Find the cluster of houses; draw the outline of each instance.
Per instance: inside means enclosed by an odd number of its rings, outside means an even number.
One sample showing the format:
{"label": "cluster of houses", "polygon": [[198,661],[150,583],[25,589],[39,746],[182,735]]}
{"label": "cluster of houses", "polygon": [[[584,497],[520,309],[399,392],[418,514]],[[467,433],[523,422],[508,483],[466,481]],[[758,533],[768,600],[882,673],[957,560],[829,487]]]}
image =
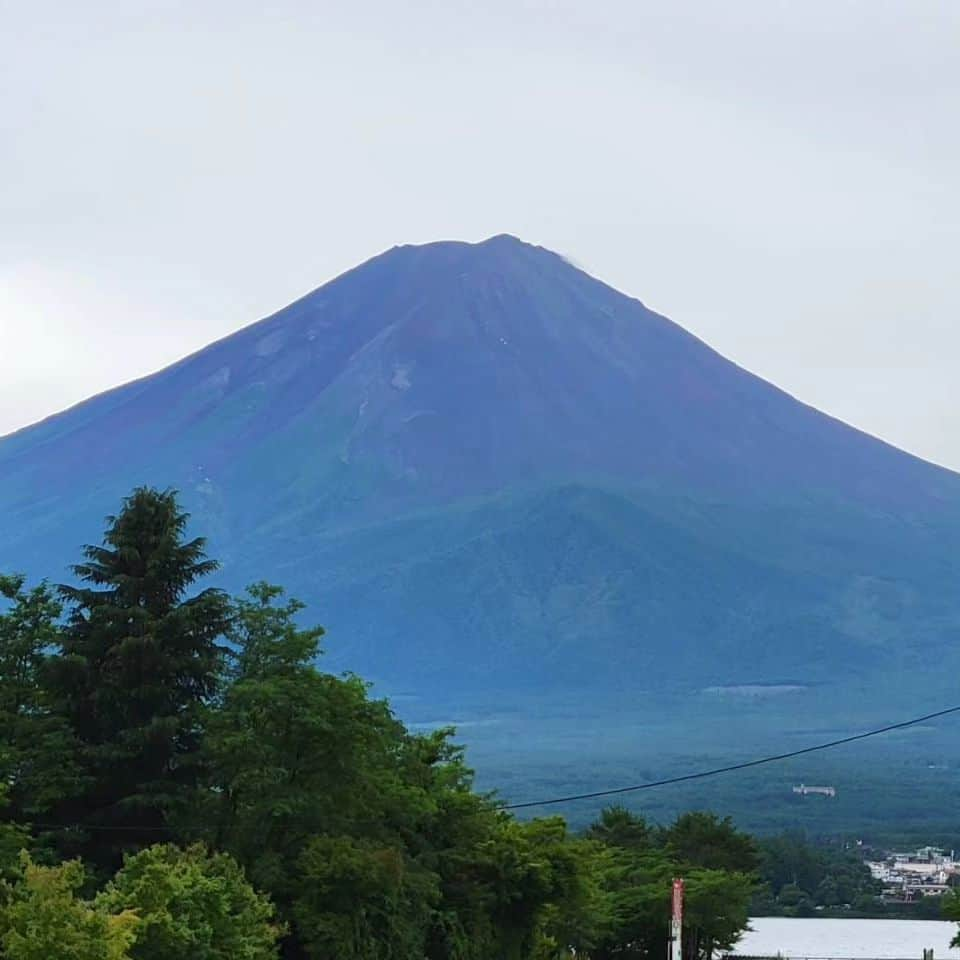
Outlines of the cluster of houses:
{"label": "cluster of houses", "polygon": [[946,852],[936,847],[924,847],[912,853],[891,853],[883,860],[865,861],[872,875],[883,884],[882,899],[889,902],[910,902],[925,896],[941,895],[951,890],[952,879],[960,874],[960,864],[954,858],[954,851]]}

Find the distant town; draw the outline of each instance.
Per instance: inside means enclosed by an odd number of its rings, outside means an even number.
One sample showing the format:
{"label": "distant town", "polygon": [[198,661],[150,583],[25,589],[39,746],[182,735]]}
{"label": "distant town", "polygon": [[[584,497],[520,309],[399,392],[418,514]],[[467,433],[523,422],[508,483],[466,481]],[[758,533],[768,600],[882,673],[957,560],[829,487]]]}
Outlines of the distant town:
{"label": "distant town", "polygon": [[[960,864],[955,858],[955,851],[947,852],[940,848],[925,845],[914,852],[885,852],[878,858],[871,859],[869,855],[863,859],[873,878],[881,884],[882,888],[879,898],[882,903],[914,903],[925,897],[945,895],[954,887],[960,887]],[[831,785],[809,785],[801,783],[792,787],[793,793],[800,796],[837,797],[837,788]],[[881,851],[873,851],[874,856]]]}
{"label": "distant town", "polygon": [[888,853],[884,859],[865,861],[874,879],[882,883],[881,901],[886,902],[912,902],[927,896],[938,896],[946,893],[958,882],[957,878],[960,873],[960,866],[955,859],[955,851],[946,852],[939,848],[927,846],[910,853]]}

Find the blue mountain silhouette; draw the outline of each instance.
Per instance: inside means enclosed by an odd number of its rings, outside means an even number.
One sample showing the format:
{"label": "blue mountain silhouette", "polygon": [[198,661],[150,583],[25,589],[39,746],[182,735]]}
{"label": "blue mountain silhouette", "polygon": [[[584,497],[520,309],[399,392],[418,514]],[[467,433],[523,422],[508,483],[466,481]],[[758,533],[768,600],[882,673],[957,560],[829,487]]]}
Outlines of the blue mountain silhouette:
{"label": "blue mountain silhouette", "polygon": [[915,458],[810,408],[728,361],[675,324],[541,248],[502,235],[478,244],[448,242],[392,248],[276,313],[156,374],[99,396],[0,441],[0,567],[63,581],[82,544],[99,540],[105,516],[136,483],[178,488],[232,588],[261,577],[288,586],[329,629],[328,664],[372,677],[385,692],[408,691],[424,697],[625,694],[634,689],[695,689],[750,684],[808,685],[902,677],[909,688],[924,688],[951,663],[960,619],[960,476]]}

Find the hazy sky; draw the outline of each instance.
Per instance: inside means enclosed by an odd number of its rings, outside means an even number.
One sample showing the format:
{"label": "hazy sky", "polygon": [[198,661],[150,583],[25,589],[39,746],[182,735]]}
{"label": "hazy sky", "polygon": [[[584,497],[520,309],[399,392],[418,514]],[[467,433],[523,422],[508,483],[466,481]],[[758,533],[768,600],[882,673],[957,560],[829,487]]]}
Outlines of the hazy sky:
{"label": "hazy sky", "polygon": [[960,270],[960,2],[920,0],[716,0],[471,0],[467,2],[267,0],[0,0],[0,434],[108,387],[155,369],[273,310],[352,265],[396,243],[510,233],[550,247],[687,327],[733,359],[823,409],[928,458],[960,468]]}

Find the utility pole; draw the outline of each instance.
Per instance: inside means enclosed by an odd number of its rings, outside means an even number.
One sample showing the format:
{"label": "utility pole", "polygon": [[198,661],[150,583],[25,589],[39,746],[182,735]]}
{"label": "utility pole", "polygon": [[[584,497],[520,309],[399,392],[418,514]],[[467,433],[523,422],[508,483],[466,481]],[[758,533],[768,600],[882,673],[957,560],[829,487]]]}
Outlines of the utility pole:
{"label": "utility pole", "polygon": [[671,933],[669,944],[669,955],[668,960],[682,960],[683,955],[682,948],[682,922],[683,912],[684,882],[682,878],[674,878],[673,883]]}

